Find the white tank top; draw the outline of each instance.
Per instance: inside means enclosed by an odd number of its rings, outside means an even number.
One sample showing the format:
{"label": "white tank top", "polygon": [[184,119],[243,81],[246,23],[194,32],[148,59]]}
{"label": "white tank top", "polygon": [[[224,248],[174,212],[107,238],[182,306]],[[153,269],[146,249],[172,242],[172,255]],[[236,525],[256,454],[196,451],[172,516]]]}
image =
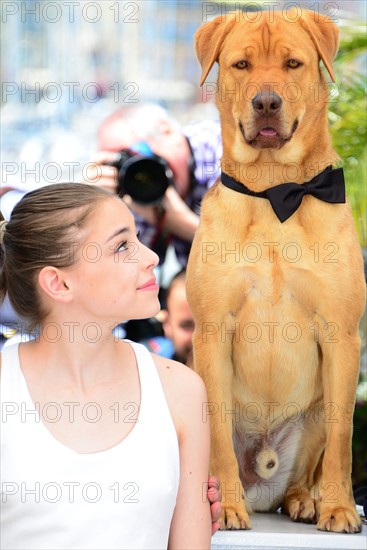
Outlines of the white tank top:
{"label": "white tank top", "polygon": [[[179,481],[179,453],[177,435],[155,364],[149,352],[140,344],[131,343],[137,360],[141,389],[141,401],[138,421],[123,441],[108,450],[96,453],[80,454],[55,439],[42,422],[42,413],[32,401],[19,362],[18,343],[2,350],[1,400],[1,444],[1,543],[2,550],[130,549],[167,549],[170,524],[175,506]],[[58,408],[48,402],[48,418],[57,416]],[[124,418],[128,422],[129,409]]]}

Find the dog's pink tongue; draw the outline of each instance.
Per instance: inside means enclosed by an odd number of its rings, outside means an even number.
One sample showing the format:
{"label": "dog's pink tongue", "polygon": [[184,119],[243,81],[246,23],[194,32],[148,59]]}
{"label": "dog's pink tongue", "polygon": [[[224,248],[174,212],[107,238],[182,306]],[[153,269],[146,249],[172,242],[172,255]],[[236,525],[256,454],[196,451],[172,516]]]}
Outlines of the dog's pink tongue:
{"label": "dog's pink tongue", "polygon": [[259,134],[263,136],[269,137],[273,137],[277,135],[277,131],[275,129],[271,128],[262,128],[264,129],[260,130]]}

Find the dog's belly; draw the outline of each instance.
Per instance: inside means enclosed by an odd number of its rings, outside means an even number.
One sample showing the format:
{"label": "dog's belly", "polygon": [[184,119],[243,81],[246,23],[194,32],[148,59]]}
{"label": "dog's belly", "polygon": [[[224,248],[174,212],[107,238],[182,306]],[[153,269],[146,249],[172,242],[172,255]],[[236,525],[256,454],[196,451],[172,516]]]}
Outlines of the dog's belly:
{"label": "dog's belly", "polygon": [[[281,502],[287,487],[292,478],[292,474],[300,449],[305,412],[322,398],[322,390],[320,361],[321,357],[317,341],[317,326],[315,322],[315,311],[304,292],[299,293],[300,278],[307,277],[308,285],[316,283],[313,276],[303,270],[297,273],[295,269],[287,271],[287,282],[282,277],[275,281],[272,273],[256,269],[247,268],[242,274],[245,280],[251,280],[251,285],[246,285],[245,298],[233,317],[235,331],[233,341],[233,365],[234,369],[233,388],[234,409],[237,415],[234,424],[234,444],[239,465],[240,477],[244,487],[247,506],[255,511],[263,511],[276,508]],[[273,449],[278,456],[279,466],[274,476],[264,480],[255,472],[254,461],[263,447]]]}
{"label": "dog's belly", "polygon": [[252,315],[239,323],[238,329],[241,341],[234,344],[233,354],[234,374],[234,398],[241,403],[251,403],[256,402],[259,407],[268,409],[269,405],[263,403],[273,403],[276,411],[281,410],[289,403],[297,403],[297,408],[304,411],[314,399],[316,390],[319,382],[319,358],[318,347],[310,330],[311,322],[301,322],[285,315],[274,316],[264,319],[260,316],[255,316],[252,309]]}
{"label": "dog's belly", "polygon": [[[298,293],[299,282],[296,273],[288,276],[288,281],[277,284],[278,288],[274,289],[275,283],[263,276],[262,281],[252,275],[252,286],[247,288],[246,296],[241,306],[233,315],[235,333],[233,338],[234,398],[241,404],[255,403],[262,409],[262,419],[269,417],[269,407],[275,412],[267,423],[277,423],[277,417],[282,417],[284,408],[293,403],[298,405],[293,407],[295,412],[305,410],[315,398],[315,394],[319,393],[321,386],[319,367],[320,359],[318,344],[318,326],[315,315],[315,309],[307,299],[307,295]],[[313,286],[312,276],[307,284]],[[298,284],[292,284],[293,278]]]}

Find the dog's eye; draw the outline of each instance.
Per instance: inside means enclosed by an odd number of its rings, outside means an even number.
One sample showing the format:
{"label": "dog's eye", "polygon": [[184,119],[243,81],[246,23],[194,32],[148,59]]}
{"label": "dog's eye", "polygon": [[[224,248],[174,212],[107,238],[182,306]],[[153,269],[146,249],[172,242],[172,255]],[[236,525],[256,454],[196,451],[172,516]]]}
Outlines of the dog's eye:
{"label": "dog's eye", "polygon": [[288,67],[292,68],[296,68],[302,65],[301,64],[301,63],[295,59],[290,59],[287,64]]}
{"label": "dog's eye", "polygon": [[244,69],[248,67],[248,65],[247,61],[243,60],[242,60],[237,63],[236,63],[232,66],[238,69]]}

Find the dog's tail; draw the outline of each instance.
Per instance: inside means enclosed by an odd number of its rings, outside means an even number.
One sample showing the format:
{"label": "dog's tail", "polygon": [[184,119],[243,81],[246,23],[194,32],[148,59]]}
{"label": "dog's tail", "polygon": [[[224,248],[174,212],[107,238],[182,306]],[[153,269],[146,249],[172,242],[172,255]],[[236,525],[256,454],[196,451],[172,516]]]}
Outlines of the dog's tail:
{"label": "dog's tail", "polygon": [[278,469],[279,465],[279,458],[277,453],[271,448],[268,447],[261,450],[256,457],[255,470],[259,477],[263,479],[268,480],[272,478],[276,473]]}

